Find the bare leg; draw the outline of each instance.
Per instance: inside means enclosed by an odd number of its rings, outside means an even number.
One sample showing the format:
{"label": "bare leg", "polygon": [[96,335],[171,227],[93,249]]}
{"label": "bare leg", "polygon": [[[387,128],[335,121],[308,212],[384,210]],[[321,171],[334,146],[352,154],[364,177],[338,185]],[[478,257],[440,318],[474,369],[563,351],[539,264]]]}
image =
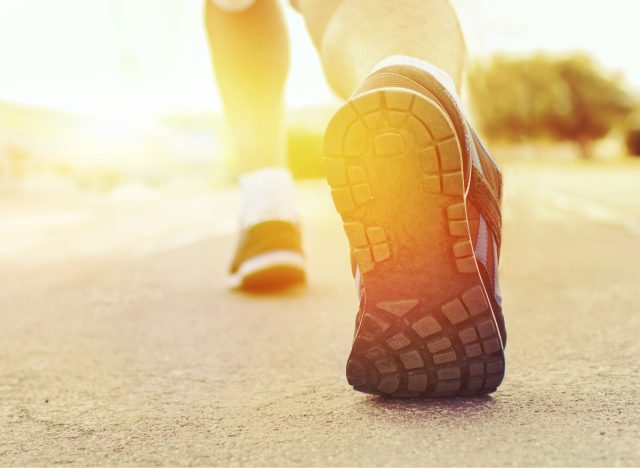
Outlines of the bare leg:
{"label": "bare leg", "polygon": [[283,118],[283,94],[289,62],[288,40],[282,12],[278,0],[206,0],[205,17],[214,69],[225,108],[226,118],[235,141],[236,151],[235,168],[238,173],[242,198],[242,232],[230,270],[231,285],[245,289],[277,289],[302,282],[305,276],[303,256],[295,206],[295,192],[291,175],[286,168],[285,136]]}
{"label": "bare leg", "polygon": [[206,0],[205,19],[214,69],[225,108],[225,112],[236,146],[236,170],[242,173],[250,172],[266,166],[286,166],[285,137],[283,119],[283,94],[289,62],[288,38],[282,13],[277,0],[257,0],[255,4],[242,12],[229,12],[221,10],[210,0]]}
{"label": "bare leg", "polygon": [[348,97],[380,61],[392,55],[405,55],[426,61],[447,72],[459,86],[465,59],[465,44],[456,15],[448,0],[297,0],[310,33],[320,53],[326,76],[333,89],[342,97]]}

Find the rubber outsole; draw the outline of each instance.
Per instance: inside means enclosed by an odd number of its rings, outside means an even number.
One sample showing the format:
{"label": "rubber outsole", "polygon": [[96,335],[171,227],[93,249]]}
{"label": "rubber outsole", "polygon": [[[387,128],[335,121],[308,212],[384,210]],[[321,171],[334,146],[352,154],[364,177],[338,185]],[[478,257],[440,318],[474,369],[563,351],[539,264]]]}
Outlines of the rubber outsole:
{"label": "rubber outsole", "polygon": [[232,274],[229,280],[229,287],[257,292],[267,292],[285,289],[305,282],[306,278],[303,255],[297,252],[281,251],[272,251],[247,260],[236,273]]}
{"label": "rubber outsole", "polygon": [[448,116],[437,102],[419,93],[401,88],[381,88],[353,98],[338,111],[329,124],[325,138],[326,171],[334,203],[342,218],[353,256],[360,270],[364,293],[360,316],[347,366],[347,380],[356,390],[395,397],[445,397],[491,393],[498,387],[504,376],[504,356],[503,347],[473,252],[470,229],[474,221],[469,219],[464,198],[463,164],[460,141]]}
{"label": "rubber outsole", "polygon": [[306,277],[305,272],[298,267],[287,265],[276,265],[260,271],[252,273],[244,278],[240,287],[245,290],[249,291],[260,292],[272,291],[285,289],[306,282]]}

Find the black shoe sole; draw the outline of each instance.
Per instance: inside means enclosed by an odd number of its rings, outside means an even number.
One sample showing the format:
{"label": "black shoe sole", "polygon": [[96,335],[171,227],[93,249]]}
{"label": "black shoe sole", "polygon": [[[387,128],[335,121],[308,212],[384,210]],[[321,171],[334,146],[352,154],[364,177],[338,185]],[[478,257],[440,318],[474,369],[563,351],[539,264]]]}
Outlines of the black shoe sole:
{"label": "black shoe sole", "polygon": [[356,390],[395,397],[445,397],[491,393],[498,387],[504,376],[504,356],[503,347],[473,252],[468,216],[465,206],[461,146],[453,124],[441,106],[431,99],[416,92],[400,88],[380,88],[353,98],[338,111],[329,124],[325,138],[325,157],[327,176],[336,208],[342,217],[353,255],[359,267],[365,291],[360,317],[347,367],[347,379]]}

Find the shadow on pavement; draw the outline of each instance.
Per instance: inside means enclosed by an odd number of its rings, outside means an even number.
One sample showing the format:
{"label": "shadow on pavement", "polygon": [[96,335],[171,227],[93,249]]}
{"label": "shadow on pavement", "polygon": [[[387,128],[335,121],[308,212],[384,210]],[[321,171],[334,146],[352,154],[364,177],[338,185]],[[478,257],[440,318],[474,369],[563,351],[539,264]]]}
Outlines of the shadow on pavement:
{"label": "shadow on pavement", "polygon": [[446,414],[450,413],[456,417],[465,416],[491,411],[497,403],[495,399],[487,395],[482,396],[450,398],[434,399],[420,399],[420,398],[400,400],[373,396],[362,402],[365,406],[377,412],[380,410],[391,411],[399,413],[415,413]]}

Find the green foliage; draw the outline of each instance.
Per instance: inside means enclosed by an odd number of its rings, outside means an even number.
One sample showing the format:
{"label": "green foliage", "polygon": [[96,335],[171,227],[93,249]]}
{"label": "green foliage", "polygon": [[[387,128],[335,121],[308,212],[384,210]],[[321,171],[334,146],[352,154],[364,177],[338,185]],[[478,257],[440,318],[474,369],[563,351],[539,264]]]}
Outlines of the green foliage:
{"label": "green foliage", "polygon": [[293,127],[288,130],[288,165],[294,177],[298,179],[316,178],[324,176],[323,153],[323,134],[322,130],[299,127]]}
{"label": "green foliage", "polygon": [[543,54],[528,57],[516,58],[497,56],[486,62],[479,62],[471,67],[469,75],[469,90],[480,129],[489,138],[494,140],[515,141],[530,139],[572,140],[579,144],[584,153],[590,142],[606,135],[612,127],[619,125],[631,110],[631,99],[616,76],[606,76],[588,56],[574,55],[558,58]]}

